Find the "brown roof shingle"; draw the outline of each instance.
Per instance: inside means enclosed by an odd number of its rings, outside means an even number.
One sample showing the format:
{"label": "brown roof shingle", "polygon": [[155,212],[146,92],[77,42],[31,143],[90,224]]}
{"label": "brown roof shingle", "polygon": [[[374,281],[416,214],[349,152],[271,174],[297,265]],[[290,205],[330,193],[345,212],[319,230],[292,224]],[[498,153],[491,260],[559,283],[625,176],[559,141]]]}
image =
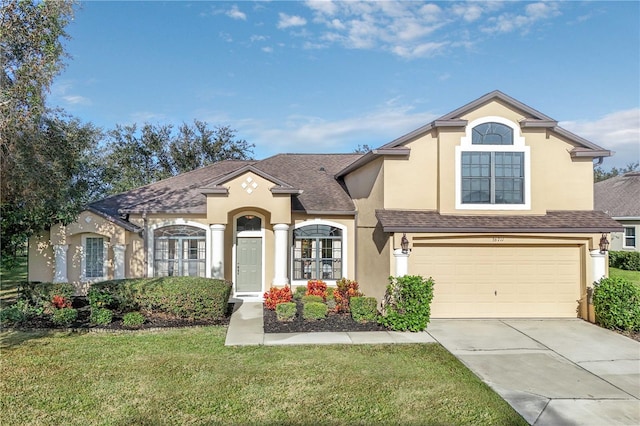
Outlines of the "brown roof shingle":
{"label": "brown roof shingle", "polygon": [[623,175],[611,178],[604,181],[598,182],[594,185],[594,208],[605,212],[612,217],[622,218],[623,217],[640,217],[640,172],[631,172]]}
{"label": "brown roof shingle", "polygon": [[454,232],[477,233],[493,233],[497,232],[514,233],[587,233],[618,232],[622,230],[621,226],[601,211],[550,211],[543,215],[506,215],[502,216],[474,215],[442,215],[435,211],[401,210],[384,210],[376,210],[376,216],[381,224],[384,232],[402,232],[447,233]]}

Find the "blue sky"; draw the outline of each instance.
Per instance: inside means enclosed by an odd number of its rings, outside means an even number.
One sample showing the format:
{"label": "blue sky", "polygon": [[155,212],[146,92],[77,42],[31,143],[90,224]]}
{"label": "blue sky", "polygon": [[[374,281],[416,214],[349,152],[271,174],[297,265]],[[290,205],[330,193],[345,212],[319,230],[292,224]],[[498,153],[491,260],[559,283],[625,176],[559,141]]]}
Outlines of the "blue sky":
{"label": "blue sky", "polygon": [[92,2],[82,2],[69,29],[67,68],[55,80],[48,103],[108,130],[118,124],[145,123],[178,124],[196,119],[237,129],[237,136],[255,144],[254,156],[259,159],[281,152],[351,152],[360,144],[378,147],[493,90],[497,89],[558,120],[561,126],[617,153],[603,163],[605,168],[640,161],[640,2],[391,2],[272,2],[268,1],[204,2]]}

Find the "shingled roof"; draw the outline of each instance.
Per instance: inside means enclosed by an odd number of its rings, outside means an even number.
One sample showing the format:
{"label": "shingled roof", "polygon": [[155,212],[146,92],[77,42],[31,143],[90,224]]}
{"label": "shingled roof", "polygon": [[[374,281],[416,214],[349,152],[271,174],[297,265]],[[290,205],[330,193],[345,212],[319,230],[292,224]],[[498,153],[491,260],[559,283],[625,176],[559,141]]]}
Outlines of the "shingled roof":
{"label": "shingled roof", "polygon": [[206,214],[206,197],[203,193],[209,185],[219,185],[244,170],[251,171],[274,179],[277,187],[292,194],[292,210],[314,214],[355,214],[355,205],[340,182],[333,177],[337,172],[359,158],[362,154],[281,154],[260,161],[227,160],[103,199],[89,205],[87,209],[128,229],[135,230],[135,226],[125,220],[125,215],[133,213]]}
{"label": "shingled roof", "polygon": [[468,215],[442,215],[435,211],[403,210],[394,210],[382,209],[376,211],[376,216],[381,224],[384,232],[437,233],[494,233],[498,232],[511,233],[584,233],[621,232],[622,226],[601,211],[549,211],[544,215],[512,215],[508,216]]}
{"label": "shingled roof", "polygon": [[631,172],[599,182],[594,185],[594,208],[605,212],[615,218],[640,218],[640,172]]}

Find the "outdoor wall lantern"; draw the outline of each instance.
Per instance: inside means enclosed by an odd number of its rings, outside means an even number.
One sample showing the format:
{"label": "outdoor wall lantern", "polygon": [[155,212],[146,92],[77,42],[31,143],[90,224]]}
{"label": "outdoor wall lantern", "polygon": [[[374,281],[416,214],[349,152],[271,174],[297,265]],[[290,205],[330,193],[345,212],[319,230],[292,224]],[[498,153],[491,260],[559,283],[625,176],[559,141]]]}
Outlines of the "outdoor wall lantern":
{"label": "outdoor wall lantern", "polygon": [[609,242],[607,238],[605,233],[602,233],[602,236],[599,243],[600,252],[601,254],[605,254],[608,250],[609,246]]}
{"label": "outdoor wall lantern", "polygon": [[409,250],[409,242],[406,236],[406,233],[404,233],[401,240],[401,245],[402,253],[404,254],[408,254]]}

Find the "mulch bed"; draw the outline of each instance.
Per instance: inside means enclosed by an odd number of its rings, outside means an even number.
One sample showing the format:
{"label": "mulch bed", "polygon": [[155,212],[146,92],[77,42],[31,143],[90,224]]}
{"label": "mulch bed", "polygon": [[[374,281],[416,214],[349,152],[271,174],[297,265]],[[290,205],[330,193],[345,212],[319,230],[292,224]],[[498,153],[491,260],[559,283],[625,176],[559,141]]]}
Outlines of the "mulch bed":
{"label": "mulch bed", "polygon": [[387,331],[387,329],[375,322],[360,323],[353,320],[349,313],[329,313],[327,318],[318,320],[307,320],[303,319],[302,312],[303,307],[301,301],[296,301],[297,307],[297,312],[294,320],[289,322],[279,321],[274,310],[269,310],[263,307],[264,333],[288,333],[311,332],[340,332],[363,331]]}

